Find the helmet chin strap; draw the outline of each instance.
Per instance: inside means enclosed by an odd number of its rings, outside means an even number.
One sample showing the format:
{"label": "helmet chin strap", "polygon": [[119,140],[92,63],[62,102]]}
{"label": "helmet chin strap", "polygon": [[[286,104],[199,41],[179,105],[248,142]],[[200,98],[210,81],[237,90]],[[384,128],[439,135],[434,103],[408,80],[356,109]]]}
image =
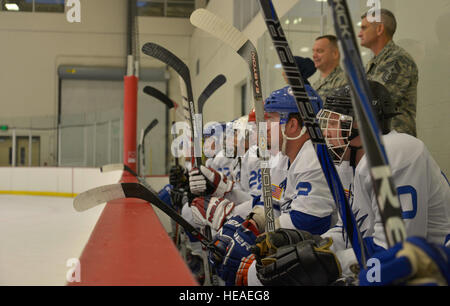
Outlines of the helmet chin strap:
{"label": "helmet chin strap", "polygon": [[307,131],[305,126],[304,125],[299,135],[295,137],[289,137],[285,135],[285,124],[284,124],[282,125],[281,126],[281,130],[283,138],[282,145],[282,149],[281,151],[283,155],[286,155],[286,148],[287,140],[296,140],[303,136],[306,132]]}
{"label": "helmet chin strap", "polygon": [[[358,151],[363,148],[362,146],[358,146],[358,147],[350,145],[349,144],[350,152],[350,165],[354,170],[356,167],[356,156]],[[356,129],[352,128],[351,135],[348,139],[349,142],[358,136],[359,136],[359,132],[358,129]]]}

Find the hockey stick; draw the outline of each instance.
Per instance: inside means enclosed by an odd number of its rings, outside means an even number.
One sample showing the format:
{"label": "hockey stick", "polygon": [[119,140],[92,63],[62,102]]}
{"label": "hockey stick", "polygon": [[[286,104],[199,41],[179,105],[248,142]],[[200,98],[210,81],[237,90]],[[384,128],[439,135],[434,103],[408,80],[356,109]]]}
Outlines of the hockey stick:
{"label": "hockey stick", "polygon": [[151,86],[145,86],[143,90],[144,92],[145,93],[156,98],[166,105],[169,109],[173,108],[174,107],[174,103],[168,96],[157,89]]}
{"label": "hockey stick", "polygon": [[[142,185],[148,189],[152,193],[157,195],[157,193],[144,179],[140,177],[130,168],[126,165],[122,164],[112,164],[101,167],[101,171],[105,172],[117,170],[123,170],[127,171],[137,178]],[[207,257],[206,256],[202,259],[204,260],[205,275],[209,275],[209,277],[205,278],[205,281],[203,285],[209,286],[210,285],[218,285],[218,281],[215,273],[212,273],[213,269],[210,265]],[[198,238],[197,236],[186,228],[186,226],[179,222],[169,214],[165,210],[161,209],[178,225],[181,225],[184,229],[190,233],[196,238]],[[204,236],[209,243],[211,243],[212,239],[210,231],[206,231]],[[175,244],[178,244],[179,234],[178,230],[176,227],[175,240]],[[206,249],[211,249],[211,247],[202,242]],[[174,213],[175,213],[182,218],[180,214],[176,210],[172,209]],[[217,256],[220,253],[215,252]],[[168,205],[161,201],[163,203],[167,206]],[[156,207],[160,208],[157,204]],[[155,205],[153,202],[150,203]],[[201,234],[201,232],[198,233]]]}
{"label": "hockey stick", "polygon": [[107,172],[120,170],[122,171],[126,171],[138,179],[139,183],[143,185],[152,192],[157,194],[157,192],[146,182],[144,178],[140,176],[129,167],[127,165],[118,163],[116,164],[110,164],[102,166],[100,169],[101,172]]}
{"label": "hockey stick", "polygon": [[292,54],[274,7],[270,0],[259,0],[269,34],[272,38],[276,50],[285,73],[294,95],[300,115],[313,143],[323,172],[330,190],[341,216],[342,221],[359,263],[362,268],[366,266],[367,250],[364,245],[358,226],[347,199],[340,179],[333,162],[327,149],[326,143],[314,111],[305,88],[304,82],[298,67]]}
{"label": "hockey stick", "polygon": [[191,15],[190,20],[193,25],[209,33],[227,44],[245,60],[250,69],[251,75],[255,110],[256,114],[256,119],[258,126],[258,148],[261,154],[262,193],[264,202],[264,207],[266,223],[265,228],[266,232],[273,232],[275,229],[275,224],[273,210],[270,171],[267,154],[267,132],[263,129],[265,121],[264,118],[264,102],[262,96],[258,57],[256,49],[250,40],[244,34],[234,27],[224,21],[219,17],[204,9],[197,9]]}
{"label": "hockey stick", "polygon": [[163,202],[154,191],[139,183],[117,183],[93,188],[77,195],[74,200],[73,205],[74,209],[79,212],[85,211],[101,204],[115,200],[126,198],[137,198],[148,202],[160,209],[168,216],[183,227],[188,232],[196,238],[206,247],[213,252],[217,256],[221,257],[220,254],[210,240],[209,240],[172,208]]}
{"label": "hockey stick", "polygon": [[[193,143],[194,151],[193,168],[199,168],[202,163],[202,158],[201,160],[202,153],[201,149],[202,133],[201,119],[196,116],[193,98],[193,95],[191,83],[190,72],[186,64],[183,62],[176,56],[168,50],[154,43],[147,43],[143,46],[142,50],[144,54],[154,57],[165,63],[174,69],[179,74],[180,80],[180,88],[183,100],[183,107],[185,111],[185,117],[189,119],[191,130],[193,134]],[[210,282],[212,276],[210,272],[211,272],[207,258],[204,258],[205,271],[205,275],[209,275],[211,277],[205,279],[206,283]],[[188,113],[186,113],[188,109]]]}
{"label": "hockey stick", "polygon": [[358,125],[368,163],[379,210],[383,224],[388,246],[391,247],[395,244],[406,239],[406,230],[401,215],[402,211],[395,187],[393,183],[392,174],[381,136],[382,135],[379,128],[371,106],[372,96],[371,91],[365,73],[356,40],[347,4],[345,0],[328,0],[329,5],[332,7],[332,12],[336,34],[339,40],[343,56],[343,62],[349,84],[352,89],[352,104],[355,112]]}
{"label": "hockey stick", "polygon": [[[147,134],[158,124],[158,120],[156,119],[154,119],[145,129],[141,129],[141,134],[140,141],[138,145],[138,169],[140,170],[141,162],[141,157],[140,157],[142,154],[142,165],[145,170],[145,153],[144,140]],[[138,172],[140,175],[140,171],[139,171]]]}
{"label": "hockey stick", "polygon": [[161,46],[154,43],[146,43],[142,48],[142,52],[147,55],[155,58],[165,63],[175,70],[179,75],[181,83],[181,91],[184,103],[189,105],[183,105],[185,111],[189,110],[189,116],[185,118],[189,118],[189,122],[193,136],[194,158],[195,156],[194,165],[199,167],[201,164],[201,134],[201,127],[199,127],[200,123],[195,118],[195,111],[193,97],[190,74],[189,70],[186,64],[171,52]]}
{"label": "hockey stick", "polygon": [[199,97],[197,103],[198,101],[198,112],[199,114],[203,114],[203,108],[206,102],[212,94],[226,82],[226,77],[222,74],[220,74],[214,78],[207,86],[203,91]]}

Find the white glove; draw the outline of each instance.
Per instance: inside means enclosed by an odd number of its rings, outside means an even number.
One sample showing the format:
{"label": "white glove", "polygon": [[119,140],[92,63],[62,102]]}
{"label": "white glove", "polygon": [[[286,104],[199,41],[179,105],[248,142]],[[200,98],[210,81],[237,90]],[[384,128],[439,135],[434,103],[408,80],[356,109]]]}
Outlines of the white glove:
{"label": "white glove", "polygon": [[214,197],[224,197],[224,195],[232,190],[234,183],[233,181],[227,179],[227,177],[213,169],[202,166],[200,166],[200,170],[196,168],[189,172],[189,185],[191,193],[197,195],[210,195]]}
{"label": "white glove", "polygon": [[197,197],[192,201],[191,206],[193,220],[198,226],[203,227],[207,225],[211,227],[213,230],[218,231],[226,221],[228,216],[234,208],[235,204],[226,199],[222,198],[212,197]]}

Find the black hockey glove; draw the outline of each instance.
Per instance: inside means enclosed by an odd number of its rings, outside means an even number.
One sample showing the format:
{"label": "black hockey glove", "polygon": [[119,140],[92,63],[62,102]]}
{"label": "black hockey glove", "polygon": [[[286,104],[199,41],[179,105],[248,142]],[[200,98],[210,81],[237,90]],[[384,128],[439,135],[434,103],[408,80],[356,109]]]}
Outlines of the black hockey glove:
{"label": "black hockey glove", "polygon": [[186,170],[186,169],[179,165],[175,166],[172,166],[169,171],[169,183],[176,188],[181,189],[179,188],[187,189],[188,183],[188,174]]}
{"label": "black hockey glove", "polygon": [[303,231],[294,229],[288,229],[280,228],[273,232],[265,233],[257,237],[255,244],[252,248],[252,253],[254,253],[257,260],[260,264],[262,258],[275,254],[279,247],[295,244],[302,241],[306,240],[310,240],[321,239],[320,236],[315,237],[307,231]]}
{"label": "black hockey glove", "polygon": [[186,191],[184,189],[180,188],[173,188],[170,193],[171,200],[173,205],[176,209],[177,211],[181,211],[181,209],[183,206],[183,197],[185,197],[185,195]]}
{"label": "black hockey glove", "polygon": [[331,238],[323,239],[318,243],[313,240],[306,240],[299,243],[278,248],[275,254],[262,259],[262,264],[257,263],[256,266],[258,279],[266,286],[322,286],[329,285],[336,281],[341,275],[341,267],[334,253],[328,250],[332,243]]}

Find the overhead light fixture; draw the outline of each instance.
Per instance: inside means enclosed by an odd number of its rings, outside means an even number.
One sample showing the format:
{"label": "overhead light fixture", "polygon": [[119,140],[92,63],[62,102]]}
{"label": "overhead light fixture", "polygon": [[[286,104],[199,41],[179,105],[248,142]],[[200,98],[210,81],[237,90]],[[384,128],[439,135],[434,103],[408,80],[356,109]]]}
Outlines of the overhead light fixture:
{"label": "overhead light fixture", "polygon": [[274,67],[276,69],[281,69],[282,67],[282,65],[280,64],[275,64]]}
{"label": "overhead light fixture", "polygon": [[305,53],[309,51],[309,48],[308,47],[304,47],[300,49],[300,52],[304,52]]}
{"label": "overhead light fixture", "polygon": [[294,19],[293,23],[296,24],[298,23],[298,20],[296,19]]}
{"label": "overhead light fixture", "polygon": [[316,0],[316,2],[326,2],[328,0]]}
{"label": "overhead light fixture", "polygon": [[302,22],[302,18],[299,17],[298,20],[299,23]]}
{"label": "overhead light fixture", "polygon": [[361,27],[362,23],[360,20],[357,24],[358,27]]}
{"label": "overhead light fixture", "polygon": [[288,18],[285,22],[285,23],[287,26],[290,22]]}
{"label": "overhead light fixture", "polygon": [[12,11],[19,11],[19,8],[17,4],[15,3],[6,3],[5,6],[7,10]]}

